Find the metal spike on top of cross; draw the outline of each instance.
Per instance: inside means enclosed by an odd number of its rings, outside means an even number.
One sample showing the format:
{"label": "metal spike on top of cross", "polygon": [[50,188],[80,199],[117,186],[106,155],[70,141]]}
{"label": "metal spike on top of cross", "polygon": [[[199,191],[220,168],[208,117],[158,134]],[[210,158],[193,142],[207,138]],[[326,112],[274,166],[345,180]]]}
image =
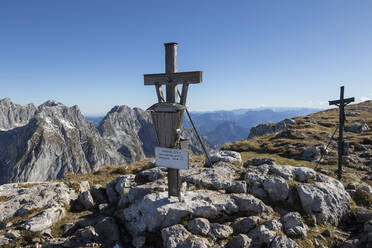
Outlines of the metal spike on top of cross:
{"label": "metal spike on top of cross", "polygon": [[[183,112],[185,107],[189,84],[202,83],[202,71],[182,72],[177,72],[177,43],[171,42],[173,43],[165,43],[165,73],[159,74],[144,74],[144,85],[154,85],[157,93],[158,103],[149,108],[152,112],[151,113],[155,129],[160,146],[170,148],[176,147],[179,141],[183,117]],[[180,200],[181,177],[180,179],[179,169],[168,168],[168,197],[178,196]],[[182,92],[180,96],[180,100],[178,105],[178,84],[182,84]],[[162,85],[166,85],[166,98],[164,98]]]}
{"label": "metal spike on top of cross", "polygon": [[354,97],[344,99],[344,86],[340,86],[340,98],[339,100],[335,100],[329,101],[329,105],[335,105],[339,107],[339,127],[338,148],[338,179],[341,180],[342,176],[342,159],[344,151],[343,134],[344,125],[345,119],[344,107],[348,104],[355,101]]}

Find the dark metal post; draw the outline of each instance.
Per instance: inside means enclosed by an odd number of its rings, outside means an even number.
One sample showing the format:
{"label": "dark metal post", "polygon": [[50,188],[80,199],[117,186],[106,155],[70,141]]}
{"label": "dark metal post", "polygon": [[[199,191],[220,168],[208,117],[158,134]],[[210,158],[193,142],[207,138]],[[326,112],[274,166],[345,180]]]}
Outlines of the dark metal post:
{"label": "dark metal post", "polygon": [[344,119],[344,86],[341,86],[340,91],[340,96],[339,115],[339,128],[338,147],[338,179],[341,180],[342,176],[342,168],[343,148],[343,139]]}

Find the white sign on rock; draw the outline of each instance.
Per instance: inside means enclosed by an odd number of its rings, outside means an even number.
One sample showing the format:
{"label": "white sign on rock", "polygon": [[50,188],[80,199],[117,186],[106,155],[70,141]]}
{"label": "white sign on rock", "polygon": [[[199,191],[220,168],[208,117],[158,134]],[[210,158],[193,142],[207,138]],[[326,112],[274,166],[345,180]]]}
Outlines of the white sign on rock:
{"label": "white sign on rock", "polygon": [[188,169],[189,161],[189,154],[187,150],[175,149],[160,147],[155,147],[155,160],[156,166],[161,166],[169,168],[182,169]]}

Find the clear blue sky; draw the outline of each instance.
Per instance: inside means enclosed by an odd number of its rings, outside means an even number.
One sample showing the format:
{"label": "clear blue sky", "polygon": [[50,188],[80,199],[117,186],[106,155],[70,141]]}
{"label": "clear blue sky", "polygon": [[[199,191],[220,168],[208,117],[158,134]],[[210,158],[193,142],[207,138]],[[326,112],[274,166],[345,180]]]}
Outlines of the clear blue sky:
{"label": "clear blue sky", "polygon": [[354,96],[358,100],[372,98],[372,0],[344,0],[242,1],[209,0],[185,1],[138,0],[134,1],[112,0],[0,0],[0,98],[9,97],[16,103],[25,104],[31,102],[39,104],[49,99],[55,99],[69,106],[77,104],[84,114],[106,113],[113,105],[123,104],[133,107],[147,108],[157,100],[154,87],[143,85],[143,73],[164,73],[164,42],[178,42],[178,71],[203,70],[204,83],[190,86],[188,101],[190,110],[206,110],[248,108],[263,106],[314,107],[327,107],[327,101],[339,98],[339,85],[344,84],[346,97]]}

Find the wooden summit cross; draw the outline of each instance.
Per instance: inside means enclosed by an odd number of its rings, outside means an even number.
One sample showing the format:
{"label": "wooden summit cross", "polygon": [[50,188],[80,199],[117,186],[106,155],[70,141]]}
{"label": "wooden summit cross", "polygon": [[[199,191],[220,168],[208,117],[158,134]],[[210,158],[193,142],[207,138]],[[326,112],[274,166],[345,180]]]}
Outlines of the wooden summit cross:
{"label": "wooden summit cross", "polygon": [[[177,43],[171,42],[173,43],[165,43],[165,73],[159,74],[144,74],[144,85],[154,85],[156,90],[158,101],[154,112],[163,113],[163,115],[155,121],[154,114],[152,116],[158,139],[160,146],[170,148],[175,148],[179,141],[180,132],[182,124],[184,107],[183,109],[179,108],[179,105],[185,105],[188,91],[189,84],[202,83],[202,71],[182,72],[177,72]],[[175,196],[180,197],[181,177],[180,179],[179,169],[168,168],[168,197]],[[165,115],[172,112],[168,110],[176,107],[178,107],[179,116],[171,118],[171,115]],[[179,104],[177,104],[178,100],[178,84],[183,84],[182,91],[180,98]],[[164,98],[162,85],[166,85],[166,99]]]}
{"label": "wooden summit cross", "polygon": [[340,98],[339,100],[335,100],[329,101],[329,105],[335,105],[339,107],[339,127],[338,148],[338,179],[341,180],[342,176],[342,159],[344,151],[343,134],[344,124],[345,118],[344,107],[348,104],[355,101],[355,97],[344,99],[344,86],[340,86]]}

